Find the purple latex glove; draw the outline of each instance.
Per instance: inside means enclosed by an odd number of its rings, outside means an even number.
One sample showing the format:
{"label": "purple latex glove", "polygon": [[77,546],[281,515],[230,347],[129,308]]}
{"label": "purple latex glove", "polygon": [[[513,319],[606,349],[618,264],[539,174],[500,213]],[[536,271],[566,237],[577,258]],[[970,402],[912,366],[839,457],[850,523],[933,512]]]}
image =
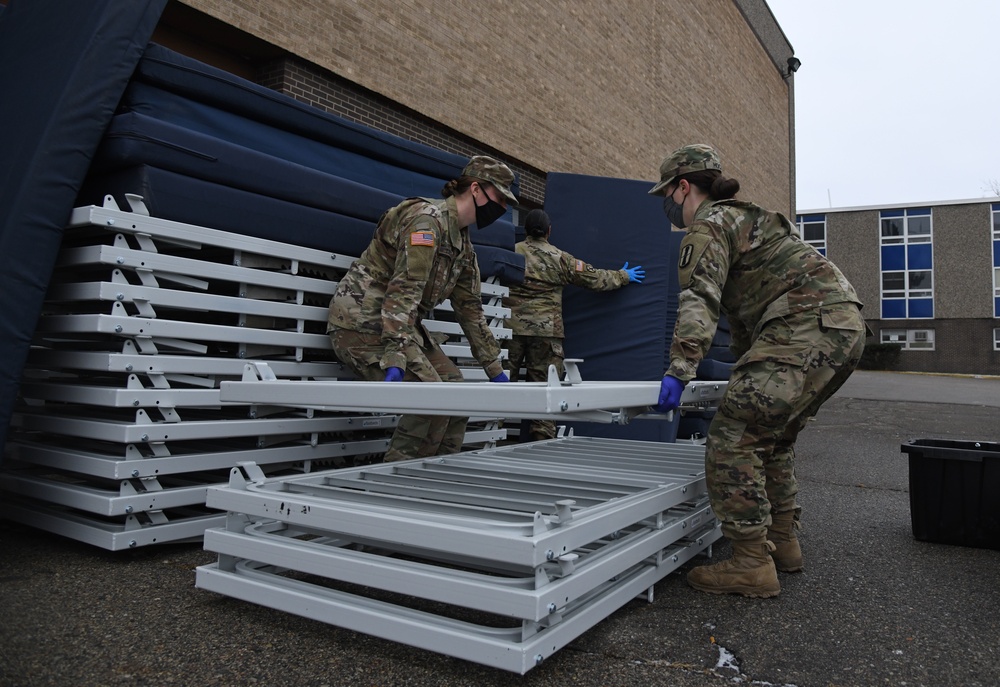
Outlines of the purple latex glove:
{"label": "purple latex glove", "polygon": [[398,382],[403,380],[404,373],[402,369],[397,367],[390,367],[386,369],[386,373],[384,381],[389,382]]}
{"label": "purple latex glove", "polygon": [[662,380],[657,405],[653,408],[658,412],[670,412],[674,410],[679,406],[681,395],[685,386],[684,382],[671,375],[665,375]]}
{"label": "purple latex glove", "polygon": [[491,382],[501,383],[505,383],[510,381],[508,377],[505,372],[502,372],[490,379]]}

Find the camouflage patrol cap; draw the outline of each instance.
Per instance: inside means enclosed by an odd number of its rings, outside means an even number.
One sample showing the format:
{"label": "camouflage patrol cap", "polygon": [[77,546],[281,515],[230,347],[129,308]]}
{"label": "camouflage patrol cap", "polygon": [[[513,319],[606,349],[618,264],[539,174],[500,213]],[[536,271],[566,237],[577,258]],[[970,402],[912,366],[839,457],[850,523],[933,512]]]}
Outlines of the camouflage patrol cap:
{"label": "camouflage patrol cap", "polygon": [[473,156],[462,172],[462,176],[470,177],[490,183],[500,191],[509,203],[517,205],[519,201],[510,188],[516,179],[509,167],[495,159],[487,156]]}
{"label": "camouflage patrol cap", "polygon": [[664,159],[660,166],[660,181],[648,193],[652,195],[657,195],[677,177],[692,172],[706,170],[721,170],[721,163],[717,152],[711,146],[704,144],[693,144],[679,148]]}

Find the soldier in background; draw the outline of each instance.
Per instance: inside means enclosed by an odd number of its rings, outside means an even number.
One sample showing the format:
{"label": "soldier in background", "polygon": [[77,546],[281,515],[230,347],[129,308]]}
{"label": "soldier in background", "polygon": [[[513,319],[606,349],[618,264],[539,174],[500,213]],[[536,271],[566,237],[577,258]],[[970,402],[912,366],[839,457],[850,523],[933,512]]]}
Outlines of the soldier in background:
{"label": "soldier in background", "polygon": [[[511,379],[517,381],[521,366],[525,365],[527,382],[547,381],[548,365],[555,365],[561,379],[564,374],[562,291],[567,283],[598,291],[616,290],[632,282],[641,282],[645,274],[640,265],[629,269],[627,261],[621,270],[597,269],[550,244],[551,221],[543,210],[536,209],[529,212],[525,220],[526,239],[515,246],[515,251],[525,256],[525,277],[522,284],[512,286],[503,304],[512,311],[506,325],[512,330],[513,337],[508,346],[508,367]],[[555,423],[546,420],[531,422],[529,436],[532,441],[556,438]]]}
{"label": "soldier in background", "polygon": [[[392,382],[405,381],[464,381],[461,372],[421,323],[445,299],[450,299],[456,319],[469,341],[472,352],[492,382],[509,382],[499,360],[501,350],[485,319],[481,297],[481,278],[468,227],[473,223],[481,230],[504,215],[507,205],[519,202],[510,189],[515,177],[507,166],[488,156],[474,156],[457,179],[449,181],[442,190],[443,199],[409,198],[382,215],[370,244],[341,281],[329,305],[328,331],[336,356],[363,380]],[[386,462],[460,452],[468,417],[405,415],[399,421],[384,458]]]}
{"label": "soldier in background", "polygon": [[692,569],[687,578],[692,588],[711,593],[735,593],[753,597],[774,597],[781,591],[776,571],[795,572],[803,569],[802,552],[796,535],[801,509],[795,500],[798,489],[794,467],[794,443],[803,426],[852,374],[862,355],[867,328],[859,310],[862,306],[853,287],[833,263],[799,238],[786,216],[734,198],[740,187],[738,180],[723,177],[718,153],[708,145],[683,146],[666,157],[660,167],[660,181],[648,193],[665,196],[664,209],[672,225],[687,230],[679,251],[680,294],[677,319],[670,352],[670,364],[662,381],[657,410],[667,412],[676,408],[686,382],[693,378],[698,364],[710,346],[721,311],[729,319],[735,363],[727,389],[707,434],[706,479],[712,507],[733,547],[732,559]]}

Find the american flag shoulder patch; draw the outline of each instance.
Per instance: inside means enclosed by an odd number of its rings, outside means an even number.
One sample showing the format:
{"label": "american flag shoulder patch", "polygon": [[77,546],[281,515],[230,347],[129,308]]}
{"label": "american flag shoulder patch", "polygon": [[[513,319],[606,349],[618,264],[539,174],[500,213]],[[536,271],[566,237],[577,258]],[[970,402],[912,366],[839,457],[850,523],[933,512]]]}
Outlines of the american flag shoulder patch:
{"label": "american flag shoulder patch", "polygon": [[584,271],[585,267],[584,268],[585,263],[581,260],[577,259],[576,262],[576,268],[575,266],[576,271]]}
{"label": "american flag shoulder patch", "polygon": [[431,232],[414,232],[410,234],[410,245],[417,246],[429,246],[433,247],[435,244],[435,235]]}

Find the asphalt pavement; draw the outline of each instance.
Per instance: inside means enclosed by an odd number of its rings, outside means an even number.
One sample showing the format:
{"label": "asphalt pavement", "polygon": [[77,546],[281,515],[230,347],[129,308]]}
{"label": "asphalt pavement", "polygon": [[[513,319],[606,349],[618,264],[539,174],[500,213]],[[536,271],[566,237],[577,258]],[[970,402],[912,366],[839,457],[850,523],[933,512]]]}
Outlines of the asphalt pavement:
{"label": "asphalt pavement", "polygon": [[[908,686],[992,686],[1000,684],[1000,551],[917,541],[911,531],[907,457],[900,445],[917,438],[999,442],[1000,438],[1000,379],[858,371],[801,434],[797,450],[804,530],[800,533],[807,568],[800,574],[780,574],[782,594],[771,600],[701,594],[687,587],[682,570],[656,584],[654,603],[634,600],[524,676],[517,675],[364,635],[194,588],[195,568],[216,559],[197,544],[171,544],[113,553],[0,519],[0,686],[205,685],[410,685],[459,686],[672,685],[677,687],[751,685],[811,687],[889,685]],[[728,544],[716,545],[715,558],[729,557]],[[996,505],[997,495],[982,494]]]}

